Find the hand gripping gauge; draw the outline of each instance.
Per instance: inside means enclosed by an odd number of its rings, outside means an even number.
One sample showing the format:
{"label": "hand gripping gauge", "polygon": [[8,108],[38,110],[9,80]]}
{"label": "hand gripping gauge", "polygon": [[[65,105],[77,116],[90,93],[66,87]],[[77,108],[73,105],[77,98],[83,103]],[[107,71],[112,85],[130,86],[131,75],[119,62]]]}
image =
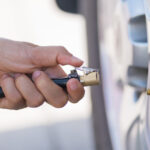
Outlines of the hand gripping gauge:
{"label": "hand gripping gauge", "polygon": [[[80,68],[76,68],[73,70],[71,72],[66,78],[56,78],[52,79],[55,83],[65,89],[66,88],[66,84],[68,81],[69,80],[73,78],[78,79],[81,83],[83,86],[87,86],[98,85],[100,81],[99,78],[99,73],[97,69],[94,69],[86,67],[78,67]],[[1,87],[0,90],[0,98],[6,97],[5,96],[3,92]]]}

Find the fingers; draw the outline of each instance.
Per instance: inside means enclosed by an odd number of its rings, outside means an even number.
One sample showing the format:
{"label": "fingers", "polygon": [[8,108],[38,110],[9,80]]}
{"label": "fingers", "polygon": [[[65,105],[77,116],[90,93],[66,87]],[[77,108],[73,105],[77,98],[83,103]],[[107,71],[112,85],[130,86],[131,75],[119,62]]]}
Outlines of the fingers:
{"label": "fingers", "polygon": [[6,77],[1,80],[1,86],[5,95],[5,98],[1,99],[0,102],[0,106],[1,108],[14,109],[18,109],[23,108],[27,106],[32,107],[37,107],[41,105],[44,101],[44,98],[37,89],[36,87],[30,79],[25,75],[18,74],[15,80],[12,78],[8,76],[4,76]]}
{"label": "fingers", "polygon": [[13,109],[17,109],[24,108],[26,106],[25,101],[24,101],[22,96],[17,89],[15,85],[15,83],[14,79],[7,75],[4,75],[1,79],[1,86],[5,95],[5,98],[0,99],[0,107],[2,108]]}
{"label": "fingers", "polygon": [[57,85],[49,78],[47,74],[41,71],[37,71],[33,73],[33,79],[38,89],[43,95],[47,101],[47,102],[53,106],[58,108],[62,107],[67,103],[68,99],[68,97],[66,93],[62,88]]}
{"label": "fingers", "polygon": [[17,76],[15,82],[16,82],[16,86],[19,91],[22,95],[23,97],[26,101],[26,105],[30,107],[37,107],[43,104],[44,100],[44,98],[40,92],[38,91],[36,87],[33,83],[27,76],[22,74],[22,75]]}
{"label": "fingers", "polygon": [[73,103],[77,103],[81,98],[82,100],[82,96],[83,97],[85,92],[83,87],[80,82],[76,79],[70,79],[67,83],[67,89],[69,96],[69,100]]}
{"label": "fingers", "polygon": [[6,75],[2,78],[1,79],[1,86],[5,95],[5,98],[1,99],[0,100],[0,106],[1,108],[14,109],[18,109],[23,108],[27,106],[32,107],[36,107],[41,105],[44,101],[46,99],[48,103],[58,108],[62,107],[67,103],[68,99],[73,103],[75,103],[79,101],[84,95],[84,89],[80,82],[76,79],[70,79],[67,84],[67,90],[68,94],[60,87],[53,82],[50,78],[51,77],[59,77],[66,76],[65,72],[62,70],[60,66],[55,67],[46,69],[46,73],[39,71],[34,72],[33,77],[35,84],[25,75],[21,74],[14,75],[15,79],[7,75]]}
{"label": "fingers", "polygon": [[12,72],[15,73],[33,73],[33,71],[40,69],[43,67],[53,67],[59,65],[57,64],[66,65],[71,65],[77,67],[81,66],[83,63],[83,61],[75,57],[64,48],[65,47],[59,46],[40,46],[29,43],[15,41],[4,39],[0,39],[0,44],[2,48],[1,50],[0,48],[1,58],[0,56],[1,61],[0,66],[0,71],[8,73]]}
{"label": "fingers", "polygon": [[64,65],[71,65],[77,67],[81,66],[83,63],[83,61],[76,57],[72,56],[73,55],[69,53],[64,47],[58,46],[52,46],[42,47],[38,46],[40,47],[35,47],[30,50],[29,48],[28,53],[29,57],[30,55],[31,61],[32,63],[38,67],[48,67],[48,66],[50,67],[55,66],[59,64]]}
{"label": "fingers", "polygon": [[51,71],[53,72],[54,71],[55,73],[55,69],[60,71],[60,74],[58,73],[60,76],[65,75],[64,71],[59,67],[55,68],[47,69],[47,71],[48,75],[47,74],[41,71],[36,71],[33,75],[33,79],[35,83],[35,86],[34,83],[25,75],[21,74],[15,75],[15,80],[11,77],[10,76],[6,76],[1,79],[1,86],[5,95],[5,98],[1,99],[0,100],[0,106],[1,108],[14,109],[19,109],[23,108],[27,106],[32,107],[36,107],[41,105],[44,101],[46,99],[48,103],[54,106],[55,107],[60,108],[64,106],[67,102],[68,100],[68,95],[69,93],[70,102],[74,103],[78,102],[84,95],[84,91],[83,87],[79,81],[75,79],[70,79],[67,84],[67,87],[68,94],[66,92],[60,87],[53,82],[53,81],[47,76],[52,74]]}
{"label": "fingers", "polygon": [[[62,107],[66,104],[68,100],[68,96],[67,96],[69,93],[69,100],[73,103],[75,103],[79,101],[83,97],[85,92],[83,87],[80,82],[76,79],[70,79],[67,84],[67,94],[62,88],[57,85],[51,80],[50,79],[44,72],[40,71],[35,71],[33,75],[33,79],[40,92],[43,94],[48,103],[52,105],[57,108]],[[54,68],[51,70],[50,68],[49,71],[52,71]],[[60,70],[62,69],[60,68],[59,68]],[[62,75],[64,73],[63,71]]]}

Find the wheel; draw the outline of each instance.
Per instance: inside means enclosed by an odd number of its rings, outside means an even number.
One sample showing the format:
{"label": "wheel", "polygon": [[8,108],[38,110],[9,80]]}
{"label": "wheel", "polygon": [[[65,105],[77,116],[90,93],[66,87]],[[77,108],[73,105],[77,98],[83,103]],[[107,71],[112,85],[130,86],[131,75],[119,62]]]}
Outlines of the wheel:
{"label": "wheel", "polygon": [[150,149],[149,145],[150,141],[149,135],[149,124],[148,126],[149,118],[149,108],[148,97],[146,93],[147,86],[148,84],[147,77],[149,69],[148,66],[149,57],[148,50],[148,39],[147,37],[149,25],[148,17],[144,16],[149,14],[147,10],[145,15],[145,6],[149,5],[144,5],[144,1],[138,0],[123,0],[125,1],[115,0],[109,1],[99,0],[99,20],[100,28],[99,28],[101,52],[101,57],[103,65],[104,90],[106,109],[113,146],[115,150],[146,150]]}

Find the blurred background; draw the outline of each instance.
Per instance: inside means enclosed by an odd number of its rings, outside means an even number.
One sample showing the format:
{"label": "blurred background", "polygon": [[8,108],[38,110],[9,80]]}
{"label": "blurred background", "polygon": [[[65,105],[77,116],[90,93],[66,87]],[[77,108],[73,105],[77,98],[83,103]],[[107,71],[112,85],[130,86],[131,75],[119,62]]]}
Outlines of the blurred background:
{"label": "blurred background", "polygon": [[[99,69],[101,83],[99,86],[85,87],[85,97],[79,103],[75,104],[68,103],[64,108],[58,109],[54,108],[49,105],[45,104],[38,108],[33,109],[29,108],[17,111],[0,109],[0,150],[92,150],[150,150],[150,127],[149,118],[150,108],[149,97],[146,93],[146,89],[150,87],[150,80],[148,74],[150,67],[148,68],[149,55],[148,50],[150,51],[148,40],[150,27],[150,0],[66,0],[0,0],[0,37],[6,38],[19,41],[24,41],[34,43],[40,45],[61,45],[65,47],[74,55],[84,60],[84,66]],[[63,67],[68,74],[72,67],[70,66]]]}
{"label": "blurred background", "polygon": [[[91,102],[89,88],[85,88],[86,92],[85,96],[78,104],[74,104],[68,103],[65,107],[60,109],[56,109],[47,104],[35,109],[28,108],[21,110],[16,111],[10,110],[0,110],[0,150],[60,150],[94,150],[94,140],[92,124],[91,117]],[[64,46],[74,55],[85,61],[84,65],[87,66],[87,53],[86,38],[85,19],[80,15],[66,13],[60,10],[56,4],[57,3],[53,0],[0,0],[0,37],[6,38],[14,40],[31,42],[40,45],[60,45]],[[63,67],[68,74],[71,68],[70,66]]]}

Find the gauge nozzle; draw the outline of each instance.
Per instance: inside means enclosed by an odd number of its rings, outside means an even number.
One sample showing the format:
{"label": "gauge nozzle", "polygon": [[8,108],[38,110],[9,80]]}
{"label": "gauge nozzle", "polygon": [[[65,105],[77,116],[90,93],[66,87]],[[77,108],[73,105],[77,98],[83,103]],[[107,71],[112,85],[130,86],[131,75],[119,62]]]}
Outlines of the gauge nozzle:
{"label": "gauge nozzle", "polygon": [[76,68],[76,70],[78,70],[82,72],[82,75],[81,76],[79,75],[80,82],[84,85],[82,86],[87,86],[98,85],[100,82],[99,77],[99,73],[97,69],[95,69],[84,67],[79,67],[81,68]]}

